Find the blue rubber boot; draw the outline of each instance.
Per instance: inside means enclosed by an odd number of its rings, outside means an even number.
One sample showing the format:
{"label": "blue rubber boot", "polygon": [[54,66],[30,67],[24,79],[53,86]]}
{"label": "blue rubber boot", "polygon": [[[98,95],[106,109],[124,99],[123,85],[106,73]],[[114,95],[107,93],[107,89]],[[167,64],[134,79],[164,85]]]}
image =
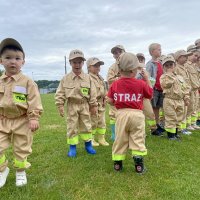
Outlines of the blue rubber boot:
{"label": "blue rubber boot", "polygon": [[110,127],[111,125],[111,140],[114,141],[115,139],[115,124],[111,124]]}
{"label": "blue rubber boot", "polygon": [[97,150],[93,149],[91,141],[87,141],[89,142],[85,142],[85,148],[87,152],[87,153],[92,154],[96,154],[96,151]]}
{"label": "blue rubber boot", "polygon": [[76,157],[76,145],[70,145],[69,151],[67,155],[69,156],[67,157]]}

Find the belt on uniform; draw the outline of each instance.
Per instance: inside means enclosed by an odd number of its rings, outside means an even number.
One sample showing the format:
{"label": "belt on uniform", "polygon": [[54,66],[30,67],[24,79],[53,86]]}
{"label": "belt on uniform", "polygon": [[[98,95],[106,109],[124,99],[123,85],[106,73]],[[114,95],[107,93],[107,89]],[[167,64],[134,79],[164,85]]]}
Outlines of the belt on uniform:
{"label": "belt on uniform", "polygon": [[17,119],[18,118],[27,116],[26,112],[25,114],[19,116],[13,117],[9,117],[2,115],[0,115],[0,119]]}
{"label": "belt on uniform", "polygon": [[166,98],[174,100],[183,100],[183,98],[175,98],[171,96],[166,96],[164,93],[164,98]]}
{"label": "belt on uniform", "polygon": [[68,99],[69,104],[70,103],[81,104],[87,103],[87,99],[83,98],[85,99]]}

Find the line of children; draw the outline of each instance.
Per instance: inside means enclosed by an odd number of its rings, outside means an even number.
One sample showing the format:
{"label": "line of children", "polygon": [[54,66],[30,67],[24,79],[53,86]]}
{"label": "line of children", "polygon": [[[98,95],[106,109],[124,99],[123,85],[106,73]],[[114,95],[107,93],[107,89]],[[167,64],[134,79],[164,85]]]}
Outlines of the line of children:
{"label": "line of children", "polygon": [[25,63],[25,54],[23,49],[19,42],[14,39],[10,38],[5,38],[0,44],[0,64],[4,66],[5,70],[3,74],[0,78],[0,188],[4,186],[6,182],[7,177],[9,173],[8,162],[6,159],[5,152],[12,143],[14,158],[14,166],[16,169],[16,186],[22,186],[27,184],[27,179],[25,170],[32,165],[27,161],[27,157],[32,153],[32,148],[33,134],[39,127],[39,118],[43,110],[42,106],[39,92],[36,83],[22,73],[21,69]]}

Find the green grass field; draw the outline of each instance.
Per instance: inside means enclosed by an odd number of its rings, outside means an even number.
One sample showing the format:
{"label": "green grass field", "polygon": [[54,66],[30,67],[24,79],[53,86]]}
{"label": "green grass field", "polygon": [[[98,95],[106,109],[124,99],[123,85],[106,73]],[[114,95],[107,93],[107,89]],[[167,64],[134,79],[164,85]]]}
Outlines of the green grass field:
{"label": "green grass field", "polygon": [[[73,159],[67,157],[66,130],[65,120],[58,115],[54,102],[54,94],[42,95],[44,110],[45,111],[41,119],[41,129],[35,134],[33,148],[33,152],[29,159],[32,164],[32,168],[27,171],[28,185],[22,188],[16,188],[15,183],[15,172],[12,163],[12,153],[11,148],[8,152],[7,156],[10,162],[9,166],[11,170],[5,186],[0,189],[0,200],[66,200],[132,200],[136,199],[143,200],[174,200],[196,200],[200,199],[200,132],[195,132],[190,136],[183,136],[181,142],[173,141],[168,141],[165,137],[159,138],[148,136],[146,142],[148,150],[148,156],[145,157],[145,163],[148,170],[146,174],[141,176],[136,174],[134,171],[133,161],[130,154],[128,154],[124,166],[123,172],[117,173],[113,170],[113,163],[111,159],[111,150],[112,144],[108,147],[96,147],[97,155],[88,155],[83,148],[83,141],[78,147],[78,157]],[[108,130],[107,139],[111,144],[109,124],[107,124]],[[107,123],[109,122],[107,114]]]}

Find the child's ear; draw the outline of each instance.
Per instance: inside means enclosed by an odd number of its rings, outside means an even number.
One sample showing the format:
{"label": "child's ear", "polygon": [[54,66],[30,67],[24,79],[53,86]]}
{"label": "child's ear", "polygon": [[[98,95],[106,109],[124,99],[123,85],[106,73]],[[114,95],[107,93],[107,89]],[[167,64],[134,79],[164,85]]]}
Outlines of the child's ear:
{"label": "child's ear", "polygon": [[0,64],[2,64],[2,58],[0,56]]}
{"label": "child's ear", "polygon": [[23,60],[22,64],[24,65],[25,64],[25,60]]}

